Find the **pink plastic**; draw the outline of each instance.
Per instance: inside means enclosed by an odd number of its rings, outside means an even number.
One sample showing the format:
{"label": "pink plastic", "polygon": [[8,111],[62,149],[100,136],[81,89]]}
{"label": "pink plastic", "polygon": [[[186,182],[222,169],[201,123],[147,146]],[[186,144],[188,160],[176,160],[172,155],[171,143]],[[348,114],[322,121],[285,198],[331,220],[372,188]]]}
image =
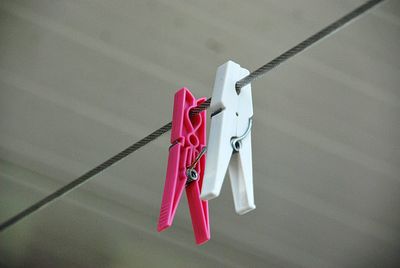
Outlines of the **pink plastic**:
{"label": "pink plastic", "polygon": [[199,154],[206,144],[206,110],[191,118],[189,115],[191,109],[207,99],[203,98],[196,100],[188,89],[183,88],[175,93],[171,137],[171,145],[169,153],[167,172],[157,230],[160,232],[171,226],[182,194],[185,187],[190,211],[195,238],[197,244],[202,244],[210,239],[210,235],[208,205],[208,201],[201,201],[200,194],[204,174],[205,162],[205,153],[201,158],[195,168],[200,178],[186,185],[187,180],[186,171],[193,161]]}

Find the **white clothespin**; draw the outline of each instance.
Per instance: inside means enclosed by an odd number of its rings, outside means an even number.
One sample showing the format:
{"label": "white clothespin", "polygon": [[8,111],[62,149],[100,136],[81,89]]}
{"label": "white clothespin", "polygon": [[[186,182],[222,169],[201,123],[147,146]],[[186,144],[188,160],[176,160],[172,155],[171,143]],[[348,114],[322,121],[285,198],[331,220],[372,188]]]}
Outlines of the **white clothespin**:
{"label": "white clothespin", "polygon": [[229,173],[236,212],[241,215],[255,209],[253,188],[251,136],[253,109],[250,84],[242,88],[239,95],[236,91],[235,86],[236,82],[249,74],[249,71],[240,67],[240,65],[232,61],[228,61],[217,69],[216,78],[210,107],[211,113],[211,127],[209,137],[207,158],[201,194],[202,200],[209,200],[219,196],[221,187],[229,164]]}

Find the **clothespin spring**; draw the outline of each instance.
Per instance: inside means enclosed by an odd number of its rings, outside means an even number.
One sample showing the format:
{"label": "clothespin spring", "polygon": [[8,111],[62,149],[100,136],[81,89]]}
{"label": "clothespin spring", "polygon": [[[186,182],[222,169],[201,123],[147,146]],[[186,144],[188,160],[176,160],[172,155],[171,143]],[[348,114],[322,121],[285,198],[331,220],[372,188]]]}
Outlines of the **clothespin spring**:
{"label": "clothespin spring", "polygon": [[206,153],[207,149],[206,145],[201,151],[194,161],[193,162],[187,169],[186,171],[187,179],[186,186],[191,182],[197,180],[198,178],[198,174],[196,170],[195,171],[195,167],[202,156]]}
{"label": "clothespin spring", "polygon": [[234,153],[236,153],[241,149],[242,143],[241,141],[249,134],[252,127],[252,118],[249,118],[249,121],[248,126],[246,130],[243,135],[242,135],[238,137],[232,137],[231,140],[231,145],[234,151]]}

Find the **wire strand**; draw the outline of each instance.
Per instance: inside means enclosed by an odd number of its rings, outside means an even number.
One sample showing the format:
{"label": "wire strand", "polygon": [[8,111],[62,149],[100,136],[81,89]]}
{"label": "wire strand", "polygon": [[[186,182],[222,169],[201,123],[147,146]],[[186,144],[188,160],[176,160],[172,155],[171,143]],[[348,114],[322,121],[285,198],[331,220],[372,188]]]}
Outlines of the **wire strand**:
{"label": "wire strand", "polygon": [[68,193],[72,190],[78,187],[104,170],[141,148],[150,142],[156,139],[171,129],[172,125],[172,121],[168,123],[132,145],[102,163],[56,191],[29,207],[19,213],[1,224],[0,227],[0,232],[12,225],[16,223],[25,217],[44,207],[44,206]]}
{"label": "wire strand", "polygon": [[259,77],[265,74],[287,60],[308,48],[317,42],[328,36],[351,21],[367,11],[384,0],[370,0],[365,3],[331,24],[311,36],[302,42],[290,49],[285,52],[274,59],[248,75],[240,80],[236,84],[236,90],[239,95],[241,88],[245,86],[253,81]]}
{"label": "wire strand", "polygon": [[[4,222],[0,224],[0,232],[15,224],[24,218],[60,198],[71,191],[77,188],[98,174],[126,157],[162,135],[171,129],[172,125],[172,121],[163,126],[117,154],[100,164],[66,185],[60,188],[51,194],[40,200]],[[255,80],[255,79],[271,70],[290,58],[294,56],[335,31],[342,27],[353,19],[359,16],[383,0],[373,0],[367,2],[341,18],[287,51],[242,79],[236,83],[236,89],[239,94],[241,88]],[[211,102],[211,98],[208,98],[207,100],[198,106],[192,109],[190,115],[193,116],[208,108]]]}

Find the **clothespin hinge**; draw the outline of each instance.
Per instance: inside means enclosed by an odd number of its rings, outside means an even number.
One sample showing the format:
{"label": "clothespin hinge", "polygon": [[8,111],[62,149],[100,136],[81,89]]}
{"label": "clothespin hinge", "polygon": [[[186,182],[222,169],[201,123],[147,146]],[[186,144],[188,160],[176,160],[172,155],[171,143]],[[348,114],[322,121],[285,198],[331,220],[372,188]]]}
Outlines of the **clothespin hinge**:
{"label": "clothespin hinge", "polygon": [[196,170],[195,171],[195,166],[196,166],[200,159],[206,152],[207,151],[207,147],[205,145],[199,154],[193,162],[187,169],[186,171],[187,179],[186,186],[193,181],[197,180],[198,178],[198,174]]}
{"label": "clothespin hinge", "polygon": [[231,140],[231,145],[235,153],[239,152],[240,148],[241,150],[242,143],[241,141],[249,134],[252,127],[252,118],[249,118],[248,126],[245,132],[241,136],[237,137],[232,137]]}

